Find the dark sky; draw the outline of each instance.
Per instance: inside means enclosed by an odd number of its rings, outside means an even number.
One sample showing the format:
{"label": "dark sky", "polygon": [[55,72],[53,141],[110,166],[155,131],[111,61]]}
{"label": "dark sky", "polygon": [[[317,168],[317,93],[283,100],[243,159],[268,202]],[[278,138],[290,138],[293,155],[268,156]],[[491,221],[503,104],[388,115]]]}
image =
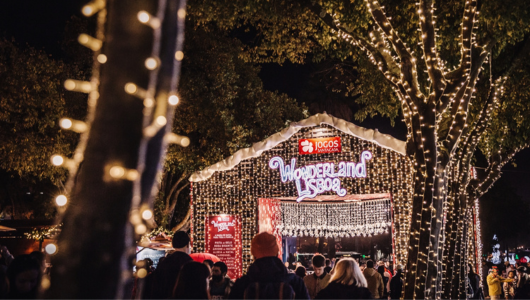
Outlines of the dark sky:
{"label": "dark sky", "polygon": [[[38,49],[43,49],[54,57],[60,59],[62,55],[60,44],[63,38],[63,34],[66,23],[73,15],[81,16],[80,10],[87,1],[83,0],[2,0],[0,4],[0,35],[8,38],[13,37],[21,45],[27,44]],[[297,99],[302,102],[303,89],[307,87],[307,83],[311,70],[310,66],[286,64],[284,66],[270,65],[264,65],[260,74],[266,88],[272,90],[277,90]],[[526,149],[515,156],[517,168],[510,165],[505,167],[503,175],[522,197],[530,203],[530,150]],[[394,127],[390,126],[389,119],[379,118],[367,120],[359,125],[370,128],[376,128],[381,132],[390,134],[398,139],[405,139],[406,129],[403,124],[398,124]]]}

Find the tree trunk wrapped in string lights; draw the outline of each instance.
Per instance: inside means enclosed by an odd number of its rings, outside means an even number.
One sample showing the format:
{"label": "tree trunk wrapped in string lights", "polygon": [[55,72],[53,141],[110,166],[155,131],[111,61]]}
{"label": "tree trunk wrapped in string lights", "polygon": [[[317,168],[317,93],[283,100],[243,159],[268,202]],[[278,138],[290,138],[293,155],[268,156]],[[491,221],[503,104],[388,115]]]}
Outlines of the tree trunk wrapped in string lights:
{"label": "tree trunk wrapped in string lights", "polygon": [[[65,88],[72,91],[87,93],[89,110],[85,122],[63,118],[61,126],[81,133],[79,144],[73,157],[68,159],[56,154],[52,159],[52,163],[69,168],[70,176],[67,186],[68,205],[59,212],[64,226],[58,240],[58,253],[53,259],[51,285],[44,284],[51,298],[126,298],[131,290],[132,268],[135,246],[134,239],[145,233],[149,227],[154,226],[152,207],[154,182],[160,170],[164,151],[168,143],[179,143],[183,138],[170,132],[175,108],[178,102],[177,89],[182,53],[185,1],[175,0],[144,1],[94,0],[83,7],[82,12],[89,17],[96,14],[98,29],[95,38],[83,33],[79,37],[79,42],[94,51],[94,66],[90,82],[71,80],[65,81]],[[137,275],[140,279],[147,274],[139,267]]]}
{"label": "tree trunk wrapped in string lights", "polygon": [[[411,236],[410,240],[404,294],[404,299],[427,298],[465,298],[465,277],[469,249],[478,246],[467,243],[469,221],[474,201],[487,191],[500,175],[500,169],[519,151],[526,146],[527,140],[505,148],[501,139],[490,158],[490,167],[477,179],[470,178],[471,161],[485,131],[490,128],[491,118],[499,107],[504,85],[508,77],[521,63],[521,59],[529,53],[529,41],[524,43],[508,68],[497,75],[490,74],[491,79],[487,96],[474,101],[480,73],[496,42],[495,38],[476,39],[477,1],[466,0],[460,34],[461,56],[459,66],[450,72],[437,51],[434,5],[434,0],[417,2],[421,39],[421,59],[403,42],[378,1],[364,1],[375,25],[369,39],[365,39],[342,24],[332,9],[309,3],[304,4],[327,25],[336,36],[362,49],[383,74],[400,100],[405,122],[408,128],[407,153],[414,162],[414,197],[412,208]],[[418,74],[418,67],[424,69],[428,77]],[[444,213],[448,219],[444,224]]]}

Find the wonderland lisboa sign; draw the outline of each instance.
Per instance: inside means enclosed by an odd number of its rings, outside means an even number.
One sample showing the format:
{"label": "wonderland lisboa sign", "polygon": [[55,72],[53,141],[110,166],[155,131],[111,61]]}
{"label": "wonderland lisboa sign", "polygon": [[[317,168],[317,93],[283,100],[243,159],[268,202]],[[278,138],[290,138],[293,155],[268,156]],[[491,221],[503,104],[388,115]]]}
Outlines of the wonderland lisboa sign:
{"label": "wonderland lisboa sign", "polygon": [[367,176],[366,165],[366,161],[372,159],[372,153],[366,150],[361,153],[360,162],[347,162],[343,161],[338,163],[338,170],[336,170],[335,163],[330,162],[304,166],[300,167],[296,167],[297,158],[291,158],[291,163],[287,166],[282,157],[273,157],[269,162],[270,169],[279,169],[281,179],[283,183],[287,182],[294,181],[296,185],[298,194],[297,203],[306,198],[313,198],[322,193],[329,191],[334,191],[338,196],[342,197],[346,195],[347,191],[341,187],[341,182],[339,178],[343,177],[356,178],[364,178]]}

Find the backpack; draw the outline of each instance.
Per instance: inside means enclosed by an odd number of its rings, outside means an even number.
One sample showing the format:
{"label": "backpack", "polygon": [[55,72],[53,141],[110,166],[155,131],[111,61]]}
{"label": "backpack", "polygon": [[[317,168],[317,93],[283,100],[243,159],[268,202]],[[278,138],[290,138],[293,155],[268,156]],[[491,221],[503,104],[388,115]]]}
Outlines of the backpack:
{"label": "backpack", "polygon": [[253,282],[244,290],[244,299],[294,299],[295,293],[293,289],[289,283],[283,282]]}

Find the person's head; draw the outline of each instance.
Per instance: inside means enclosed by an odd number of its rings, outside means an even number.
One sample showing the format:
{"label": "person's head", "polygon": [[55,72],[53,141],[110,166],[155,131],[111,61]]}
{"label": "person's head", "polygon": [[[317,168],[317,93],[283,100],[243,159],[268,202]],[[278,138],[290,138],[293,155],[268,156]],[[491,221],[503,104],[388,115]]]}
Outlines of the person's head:
{"label": "person's head", "polygon": [[331,265],[331,263],[330,259],[326,259],[325,263],[326,267],[330,267]]}
{"label": "person's head", "polygon": [[173,235],[172,242],[172,247],[177,251],[184,252],[189,254],[190,252],[190,246],[189,248],[190,239],[187,233],[183,231],[178,231]]}
{"label": "person's head", "polygon": [[518,277],[524,276],[522,275],[525,274],[527,269],[525,268],[527,267],[521,266],[517,268],[517,273]]}
{"label": "person's head", "polygon": [[389,261],[384,261],[384,265],[387,269],[391,266],[390,265]]}
{"label": "person's head", "polygon": [[210,271],[206,265],[202,263],[192,261],[185,264],[180,271],[175,285],[173,291],[173,299],[209,299],[208,289],[208,279],[210,275]]}
{"label": "person's head", "polygon": [[467,268],[468,266],[468,273],[473,274],[474,272],[474,270],[471,264],[468,264]]}
{"label": "person's head", "polygon": [[214,263],[212,260],[208,259],[204,260],[203,263],[207,265],[210,269],[211,271],[212,267],[213,269]]}
{"label": "person's head", "polygon": [[324,274],[325,261],[325,257],[324,256],[320,254],[317,254],[313,256],[312,261],[314,273],[316,276],[320,276]]}
{"label": "person's head", "polygon": [[367,287],[367,282],[360,269],[356,261],[351,258],[343,258],[337,263],[335,267],[332,275],[330,281],[337,282],[344,285],[354,285],[358,287]]}
{"label": "person's head", "polygon": [[493,273],[496,277],[498,274],[498,269],[497,268],[493,268]]}
{"label": "person's head", "polygon": [[384,279],[385,273],[385,269],[384,265],[380,265],[382,266],[378,266],[377,271]]}
{"label": "person's head", "polygon": [[214,264],[212,270],[212,280],[214,280],[216,282],[220,282],[227,274],[228,269],[226,264],[223,262],[219,261]]}
{"label": "person's head", "polygon": [[23,298],[36,298],[38,293],[38,289],[42,274],[41,264],[29,255],[21,255],[14,260],[10,265],[8,269],[8,278],[10,282],[10,295],[14,297]]}
{"label": "person's head", "polygon": [[301,278],[304,278],[306,275],[306,268],[303,266],[298,266],[295,271],[295,274]]}
{"label": "person's head", "polygon": [[255,259],[259,259],[265,257],[277,257],[279,252],[278,244],[275,236],[267,232],[263,232],[254,236],[251,242],[251,253]]}
{"label": "person's head", "polygon": [[396,266],[396,271],[399,272],[403,272],[404,267],[402,266],[404,265],[399,264],[397,265]]}
{"label": "person's head", "polygon": [[382,260],[378,260],[380,261],[377,261],[377,266],[379,267],[380,266],[384,266],[384,262]]}
{"label": "person's head", "polygon": [[372,260],[368,260],[366,263],[366,268],[373,268],[374,266],[374,262]]}
{"label": "person's head", "polygon": [[363,272],[365,268],[366,270],[366,262],[362,262],[360,265],[361,272],[362,270]]}
{"label": "person's head", "polygon": [[29,255],[38,262],[41,266],[43,273],[46,267],[45,255],[43,252],[39,251],[34,251],[29,254]]}
{"label": "person's head", "polygon": [[515,276],[515,271],[510,271],[508,274],[508,278],[509,278],[513,279]]}

